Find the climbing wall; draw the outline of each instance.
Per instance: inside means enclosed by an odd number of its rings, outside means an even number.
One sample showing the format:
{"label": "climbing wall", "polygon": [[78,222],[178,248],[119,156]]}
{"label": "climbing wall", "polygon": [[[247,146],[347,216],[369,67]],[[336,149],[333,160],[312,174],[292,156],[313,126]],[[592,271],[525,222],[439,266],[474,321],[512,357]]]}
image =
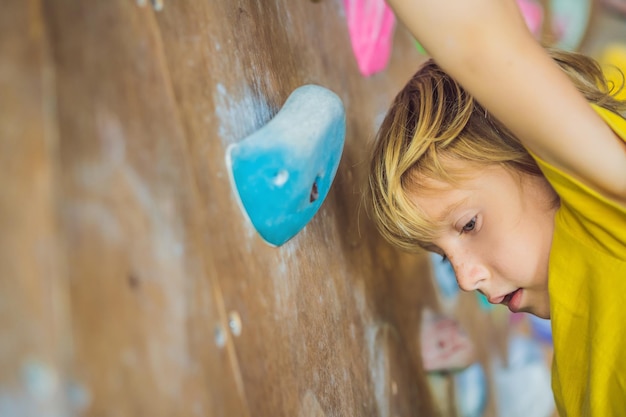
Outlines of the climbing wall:
{"label": "climbing wall", "polygon": [[[363,209],[361,199],[367,168],[367,150],[381,116],[396,93],[424,59],[402,27],[396,30],[389,66],[378,74],[363,78],[353,55],[342,1],[335,0],[267,1],[250,0],[154,1],[8,0],[0,14],[0,167],[0,383],[0,416],[312,416],[418,416],[455,415],[454,406],[442,410],[421,362],[419,336],[422,311],[440,308],[427,257],[399,253],[380,239]],[[241,212],[229,181],[225,160],[226,147],[240,141],[269,121],[296,87],[313,82],[334,91],[345,104],[347,121],[345,148],[333,186],[316,217],[293,239],[277,249],[263,242]],[[476,325],[482,318],[472,304],[464,318],[483,358],[485,330]],[[452,402],[450,389],[444,388],[444,402]]]}

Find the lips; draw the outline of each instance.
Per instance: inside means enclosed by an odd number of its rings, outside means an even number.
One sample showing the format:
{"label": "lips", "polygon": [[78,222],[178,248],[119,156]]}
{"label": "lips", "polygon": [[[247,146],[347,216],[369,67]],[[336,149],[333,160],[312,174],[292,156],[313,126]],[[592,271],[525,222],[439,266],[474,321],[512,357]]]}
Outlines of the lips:
{"label": "lips", "polygon": [[518,289],[506,295],[503,300],[502,303],[508,307],[511,312],[515,313],[519,311],[521,307],[522,295],[522,289]]}
{"label": "lips", "polygon": [[493,304],[503,304],[507,306],[512,312],[518,312],[521,306],[521,301],[522,289],[518,289],[514,291],[505,295],[500,296],[492,298],[489,298],[489,302]]}
{"label": "lips", "polygon": [[502,303],[502,302],[509,294],[501,296],[498,297],[490,298],[487,300],[492,304],[498,304]]}

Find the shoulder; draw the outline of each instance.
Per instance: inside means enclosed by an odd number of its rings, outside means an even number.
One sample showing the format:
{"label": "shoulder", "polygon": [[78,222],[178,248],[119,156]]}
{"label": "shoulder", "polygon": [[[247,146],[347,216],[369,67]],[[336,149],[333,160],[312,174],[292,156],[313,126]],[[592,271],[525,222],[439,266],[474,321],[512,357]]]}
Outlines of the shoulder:
{"label": "shoulder", "polygon": [[[625,259],[626,235],[626,205],[609,198],[587,184],[533,154],[544,174],[561,199],[561,207],[557,214],[557,223],[563,224],[562,228],[570,234],[588,245],[619,259]],[[626,141],[626,120],[615,113],[598,106],[592,105],[593,110],[615,131],[622,140]]]}

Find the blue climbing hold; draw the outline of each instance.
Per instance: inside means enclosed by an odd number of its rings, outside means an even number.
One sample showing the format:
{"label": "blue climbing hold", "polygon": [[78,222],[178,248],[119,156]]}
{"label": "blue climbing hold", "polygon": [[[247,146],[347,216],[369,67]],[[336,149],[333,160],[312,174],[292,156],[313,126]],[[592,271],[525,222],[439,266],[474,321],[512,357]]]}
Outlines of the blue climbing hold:
{"label": "blue climbing hold", "polygon": [[295,236],[314,216],[322,204],[329,191],[338,168],[344,146],[346,126],[344,106],[339,97],[328,89],[315,85],[305,85],[294,90],[276,116],[263,127],[240,142],[228,147],[226,158],[233,187],[245,213],[259,234],[266,242],[274,246],[280,246]]}

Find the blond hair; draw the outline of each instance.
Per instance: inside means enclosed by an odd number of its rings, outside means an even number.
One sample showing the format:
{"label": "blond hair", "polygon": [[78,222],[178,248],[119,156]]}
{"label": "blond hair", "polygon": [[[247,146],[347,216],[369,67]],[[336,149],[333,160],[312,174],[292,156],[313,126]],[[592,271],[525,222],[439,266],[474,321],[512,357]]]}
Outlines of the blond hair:
{"label": "blond hair", "polygon": [[[371,158],[369,181],[368,206],[379,230],[386,240],[404,249],[413,250],[419,248],[432,249],[431,244],[440,226],[410,201],[408,192],[418,187],[417,181],[425,179],[436,179],[453,185],[464,173],[459,171],[453,172],[442,162],[448,160],[462,160],[477,166],[498,164],[508,169],[533,175],[542,175],[535,161],[514,135],[502,124],[494,118],[455,81],[430,59],[417,72],[396,97],[387,113],[377,134]],[[593,60],[581,54],[554,50],[548,52],[588,101],[618,113],[626,111],[626,103],[618,101],[613,96],[620,90],[608,84],[599,65]]]}

